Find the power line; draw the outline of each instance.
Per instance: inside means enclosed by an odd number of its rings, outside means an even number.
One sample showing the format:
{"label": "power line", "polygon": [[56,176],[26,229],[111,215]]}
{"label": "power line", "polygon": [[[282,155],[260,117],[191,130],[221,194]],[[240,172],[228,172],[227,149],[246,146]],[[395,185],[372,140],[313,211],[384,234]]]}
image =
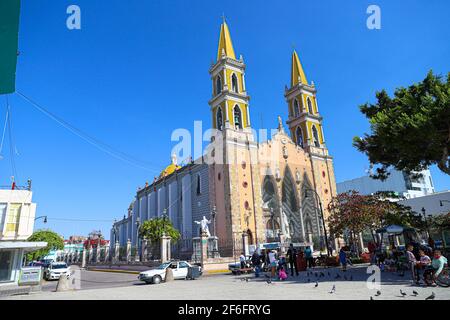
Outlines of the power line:
{"label": "power line", "polygon": [[71,132],[98,149],[104,152],[117,159],[128,163],[138,168],[153,172],[159,172],[160,170],[153,167],[151,168],[147,166],[144,162],[109,145],[101,141],[77,128],[61,118],[51,112],[19,91],[16,91],[17,94],[41,112]]}

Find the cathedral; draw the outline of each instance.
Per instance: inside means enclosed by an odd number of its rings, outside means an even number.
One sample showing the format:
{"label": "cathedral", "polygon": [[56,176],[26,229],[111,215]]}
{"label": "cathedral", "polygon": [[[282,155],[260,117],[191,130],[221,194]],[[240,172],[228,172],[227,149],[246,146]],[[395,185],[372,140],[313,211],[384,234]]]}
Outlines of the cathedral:
{"label": "cathedral", "polygon": [[[179,166],[174,155],[170,165],[150,184],[138,189],[136,196],[122,220],[115,222],[111,231],[111,243],[119,242],[123,246],[129,239],[134,247],[141,245],[137,230],[140,223],[148,219],[164,216],[168,218],[185,239],[199,236],[199,222],[204,217],[209,220],[211,233],[219,239],[219,250],[224,255],[222,246],[234,245],[233,251],[272,242],[280,242],[285,245],[292,243],[304,243],[313,245],[314,249],[325,248],[327,205],[336,194],[336,186],[332,159],[326,146],[314,83],[308,81],[297,53],[292,52],[290,86],[285,88],[284,94],[288,111],[287,130],[284,126],[280,117],[274,123],[278,122],[277,129],[267,141],[258,142],[251,124],[251,108],[245,82],[246,68],[242,56],[236,57],[228,25],[224,20],[221,26],[216,60],[209,69],[212,85],[212,97],[209,101],[213,130],[210,142],[203,157],[183,166]],[[328,242],[334,247],[333,240]]]}

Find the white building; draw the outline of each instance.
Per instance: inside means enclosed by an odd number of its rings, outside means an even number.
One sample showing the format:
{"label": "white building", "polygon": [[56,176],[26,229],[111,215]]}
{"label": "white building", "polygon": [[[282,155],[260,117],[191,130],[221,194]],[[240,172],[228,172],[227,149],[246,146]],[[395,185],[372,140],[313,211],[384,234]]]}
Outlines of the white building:
{"label": "white building", "polygon": [[425,215],[433,215],[446,214],[450,212],[450,190],[441,192],[437,192],[429,195],[399,201],[400,204],[411,207],[412,210],[418,213],[422,213],[422,208],[425,209]]}
{"label": "white building", "polygon": [[37,250],[46,246],[47,242],[31,242],[25,241],[32,235],[34,226],[36,208],[36,204],[32,202],[32,194],[31,190],[0,190],[0,285],[11,284],[17,283],[23,262],[24,254],[28,252]]}
{"label": "white building", "polygon": [[341,193],[353,190],[357,191],[361,194],[368,195],[381,191],[390,191],[397,192],[399,195],[408,199],[425,196],[434,193],[435,191],[430,171],[428,170],[421,171],[422,176],[419,178],[414,178],[404,172],[395,170],[391,170],[387,179],[383,181],[371,178],[370,176],[365,176],[337,183],[337,189],[338,193]]}

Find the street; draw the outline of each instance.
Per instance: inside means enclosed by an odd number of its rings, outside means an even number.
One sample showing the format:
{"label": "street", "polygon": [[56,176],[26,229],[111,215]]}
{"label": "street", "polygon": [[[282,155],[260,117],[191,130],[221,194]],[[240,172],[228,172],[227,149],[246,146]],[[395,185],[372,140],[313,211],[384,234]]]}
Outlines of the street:
{"label": "street", "polygon": [[[106,288],[113,288],[131,286],[135,284],[139,284],[136,274],[121,273],[105,272],[100,272],[84,270],[81,270],[81,290],[95,289]],[[44,281],[42,287],[42,292],[52,292],[56,290],[58,280],[48,281]]]}
{"label": "street", "polygon": [[[450,289],[438,287],[424,287],[412,285],[407,273],[403,278],[394,273],[381,273],[381,295],[376,296],[377,289],[368,289],[366,281],[369,276],[366,272],[368,266],[357,266],[344,273],[335,268],[325,269],[314,269],[309,277],[306,272],[301,272],[299,277],[289,277],[287,281],[275,281],[269,285],[266,277],[255,278],[251,275],[234,276],[230,274],[208,275],[196,280],[178,280],[158,285],[147,285],[136,281],[136,275],[89,271],[82,271],[82,290],[66,292],[52,292],[52,288],[56,287],[56,283],[46,284],[44,292],[27,295],[6,297],[6,299],[64,300],[69,299],[112,299],[163,300],[167,299],[184,300],[201,299],[205,300],[218,299],[261,299],[276,300],[280,299],[323,300],[367,300],[371,297],[375,300],[423,300],[434,292],[437,300],[450,300]],[[413,290],[417,292],[417,296],[413,296]],[[407,294],[401,296],[400,290]],[[321,270],[325,276],[320,276]],[[315,287],[316,279],[319,284]],[[335,286],[335,291],[330,290]]]}

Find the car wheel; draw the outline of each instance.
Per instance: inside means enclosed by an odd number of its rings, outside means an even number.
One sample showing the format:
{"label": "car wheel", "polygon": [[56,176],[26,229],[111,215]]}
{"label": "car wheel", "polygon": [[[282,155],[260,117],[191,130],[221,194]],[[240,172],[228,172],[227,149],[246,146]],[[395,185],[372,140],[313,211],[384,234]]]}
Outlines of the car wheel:
{"label": "car wheel", "polygon": [[153,277],[152,282],[154,284],[160,284],[162,280],[162,278],[158,275],[157,275]]}

